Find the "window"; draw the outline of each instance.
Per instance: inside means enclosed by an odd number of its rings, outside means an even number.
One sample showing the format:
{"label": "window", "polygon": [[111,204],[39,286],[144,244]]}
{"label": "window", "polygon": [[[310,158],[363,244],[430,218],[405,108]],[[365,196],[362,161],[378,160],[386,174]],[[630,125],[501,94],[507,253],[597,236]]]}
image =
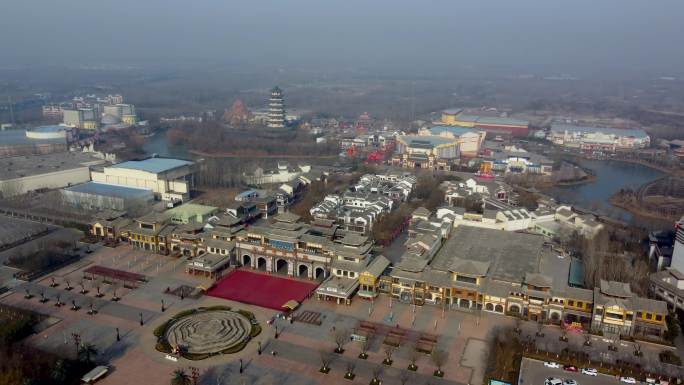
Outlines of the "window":
{"label": "window", "polygon": [[568,300],[568,306],[575,306],[575,301],[573,300]]}
{"label": "window", "polygon": [[596,308],[596,314],[600,316],[603,314],[603,309],[601,308]]}
{"label": "window", "polygon": [[337,275],[342,275],[342,271],[341,269],[337,269],[336,272]]}
{"label": "window", "polygon": [[582,301],[577,301],[576,306],[579,307],[583,307],[583,305],[584,305]]}
{"label": "window", "polygon": [[457,275],[456,280],[456,281],[468,283],[475,284],[477,283],[477,279],[475,278],[459,275]]}
{"label": "window", "polygon": [[660,320],[661,322],[663,318],[662,315],[656,315],[655,318],[655,320],[660,322]]}
{"label": "window", "polygon": [[621,314],[606,312],[606,318],[617,319],[617,320],[621,320],[623,319],[623,315]]}
{"label": "window", "polygon": [[637,312],[637,318],[644,318],[642,312]]}

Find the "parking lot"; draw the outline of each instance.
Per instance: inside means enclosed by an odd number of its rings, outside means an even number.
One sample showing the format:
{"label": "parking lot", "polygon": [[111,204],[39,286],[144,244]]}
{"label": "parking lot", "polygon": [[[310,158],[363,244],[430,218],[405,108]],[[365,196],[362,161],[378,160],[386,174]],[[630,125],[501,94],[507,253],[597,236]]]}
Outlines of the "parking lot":
{"label": "parking lot", "polygon": [[612,385],[623,384],[617,378],[603,374],[599,374],[596,376],[585,375],[580,372],[569,372],[565,371],[561,368],[549,368],[544,366],[542,361],[540,361],[524,358],[521,367],[519,384],[544,385],[545,378],[552,377],[563,380],[568,379],[572,379],[576,381],[578,385]]}

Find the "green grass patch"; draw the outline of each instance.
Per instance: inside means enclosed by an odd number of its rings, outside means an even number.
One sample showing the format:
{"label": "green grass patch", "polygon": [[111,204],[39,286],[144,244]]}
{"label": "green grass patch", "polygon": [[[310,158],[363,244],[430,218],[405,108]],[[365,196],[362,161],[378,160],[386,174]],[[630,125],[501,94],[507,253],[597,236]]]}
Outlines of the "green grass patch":
{"label": "green grass patch", "polygon": [[250,337],[253,338],[254,338],[260,334],[262,330],[261,326],[258,324],[252,324],[251,326],[250,333]]}

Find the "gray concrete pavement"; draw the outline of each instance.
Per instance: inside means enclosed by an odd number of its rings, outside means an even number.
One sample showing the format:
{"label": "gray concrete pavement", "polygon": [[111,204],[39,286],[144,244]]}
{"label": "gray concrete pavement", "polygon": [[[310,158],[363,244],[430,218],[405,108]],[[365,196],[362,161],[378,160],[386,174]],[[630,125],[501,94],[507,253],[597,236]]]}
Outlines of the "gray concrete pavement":
{"label": "gray concrete pavement", "polygon": [[583,374],[580,372],[566,372],[561,368],[557,369],[545,367],[542,361],[533,360],[526,358],[522,361],[519,381],[519,385],[543,385],[546,378],[551,377],[558,378],[562,380],[568,379],[572,379],[576,381],[578,385],[615,385],[622,384],[618,378],[599,373],[596,377]]}

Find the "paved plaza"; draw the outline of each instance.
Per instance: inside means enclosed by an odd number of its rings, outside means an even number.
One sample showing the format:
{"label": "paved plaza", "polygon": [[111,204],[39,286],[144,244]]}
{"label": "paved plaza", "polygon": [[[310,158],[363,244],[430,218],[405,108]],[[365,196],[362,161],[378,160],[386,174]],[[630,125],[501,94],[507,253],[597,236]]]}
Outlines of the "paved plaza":
{"label": "paved plaza", "polygon": [[[297,311],[320,315],[314,324],[274,318],[278,311],[210,296],[180,298],[166,292],[182,285],[193,287],[207,287],[212,284],[208,279],[186,274],[183,269],[188,260],[145,253],[127,246],[114,248],[100,247],[80,261],[33,282],[20,284],[2,298],[0,302],[37,311],[49,316],[41,332],[27,339],[42,349],[75,355],[74,333],[79,335],[81,341],[95,344],[100,352],[98,359],[109,364],[112,371],[101,383],[106,385],[138,383],[167,385],[174,369],[198,368],[202,384],[240,384],[243,379],[248,384],[368,384],[377,368],[382,368],[381,378],[385,384],[397,384],[410,363],[411,350],[405,343],[393,353],[391,366],[382,365],[386,347],[381,336],[371,337],[366,360],[360,359],[361,342],[347,342],[342,355],[334,354],[330,374],[320,373],[320,351],[332,352],[335,346],[331,337],[333,330],[352,329],[364,321],[405,329],[415,334],[425,333],[438,336],[435,348],[449,352],[443,378],[433,377],[435,367],[428,354],[420,354],[416,363],[418,367],[408,383],[423,384],[482,384],[489,337],[495,327],[512,327],[516,324],[512,318],[493,314],[444,310],[430,306],[418,307],[396,302],[383,295],[373,302],[356,298],[350,306],[307,298]],[[181,311],[220,305],[252,312],[264,330],[238,353],[212,356],[204,360],[192,361],[181,358],[175,363],[155,349],[154,329]],[[196,334],[212,335],[196,346],[204,350],[215,339],[226,341],[239,333],[238,321],[231,319],[194,320],[181,325]],[[83,271],[94,265],[145,275],[145,281],[136,285],[124,285],[96,280],[83,279]],[[552,326],[544,327],[545,338],[534,337],[537,330],[534,323],[524,321],[520,338],[535,338],[540,345],[550,350],[565,347],[558,339],[561,330]],[[655,359],[663,347],[641,344],[645,362]],[[352,382],[343,378],[349,363],[353,363],[356,376]],[[581,345],[583,335],[569,335],[569,346]],[[594,336],[596,354],[602,354],[605,342]],[[621,353],[632,351],[631,343],[624,342],[619,347]],[[34,297],[26,300],[24,290],[28,290]],[[64,306],[56,307],[57,296]],[[74,303],[80,308],[76,311],[70,309]],[[260,342],[263,354],[257,354]],[[239,373],[241,359],[244,373]],[[41,304],[41,295],[48,300]],[[66,290],[67,280],[72,289]]]}

